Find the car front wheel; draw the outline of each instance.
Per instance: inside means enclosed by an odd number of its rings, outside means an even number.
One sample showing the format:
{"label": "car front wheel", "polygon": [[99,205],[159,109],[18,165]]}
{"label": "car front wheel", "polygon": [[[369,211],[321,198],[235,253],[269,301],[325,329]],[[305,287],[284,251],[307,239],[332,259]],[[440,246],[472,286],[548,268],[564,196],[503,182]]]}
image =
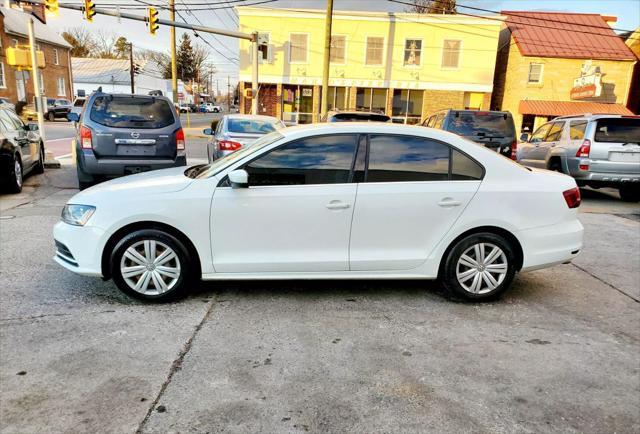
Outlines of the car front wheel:
{"label": "car front wheel", "polygon": [[480,233],[470,235],[457,242],[449,252],[445,261],[442,276],[443,285],[450,295],[469,301],[486,301],[495,300],[507,290],[515,277],[516,267],[516,256],[512,247],[509,242],[499,235],[491,233]]}
{"label": "car front wheel", "polygon": [[111,270],[114,281],[121,290],[131,296],[142,300],[162,302],[173,300],[186,294],[188,288],[191,281],[191,260],[189,252],[182,242],[173,236],[163,231],[154,229],[137,230],[126,236],[116,245],[111,258]]}

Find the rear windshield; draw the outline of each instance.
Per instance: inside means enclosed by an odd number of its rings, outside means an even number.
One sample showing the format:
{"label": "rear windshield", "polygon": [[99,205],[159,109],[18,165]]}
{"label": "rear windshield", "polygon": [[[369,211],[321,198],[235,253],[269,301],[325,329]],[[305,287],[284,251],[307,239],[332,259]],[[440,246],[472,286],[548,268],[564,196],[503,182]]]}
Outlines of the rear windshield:
{"label": "rear windshield", "polygon": [[512,118],[506,114],[500,113],[472,112],[452,112],[450,117],[447,130],[462,136],[487,136],[500,138],[501,137],[515,137],[515,129]]}
{"label": "rear windshield", "polygon": [[105,126],[117,128],[130,128],[153,129],[166,127],[170,125],[175,121],[170,104],[166,101],[162,99],[137,97],[124,97],[101,96],[96,97],[91,108],[90,119],[95,122]]}
{"label": "rear windshield", "polygon": [[640,143],[640,118],[612,118],[608,119],[598,119],[596,129],[594,140],[597,142]]}
{"label": "rear windshield", "polygon": [[372,114],[366,113],[367,114],[349,113],[340,113],[332,116],[328,121],[333,122],[387,122],[390,120],[389,116],[383,115]]}
{"label": "rear windshield", "polygon": [[274,121],[247,119],[236,119],[230,118],[227,122],[227,128],[229,132],[236,133],[259,134],[266,134],[275,131],[278,127]]}
{"label": "rear windshield", "polygon": [[77,107],[82,107],[84,104],[85,100],[83,99],[77,99],[76,101],[75,99],[74,106]]}

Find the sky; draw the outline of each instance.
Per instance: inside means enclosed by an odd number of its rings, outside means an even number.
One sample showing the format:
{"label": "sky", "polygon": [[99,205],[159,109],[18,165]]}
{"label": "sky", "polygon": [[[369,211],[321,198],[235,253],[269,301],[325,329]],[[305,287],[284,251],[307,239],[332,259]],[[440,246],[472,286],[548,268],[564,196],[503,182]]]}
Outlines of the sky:
{"label": "sky", "polygon": [[[640,26],[640,0],[458,0],[458,5],[471,6],[495,11],[506,10],[541,11],[539,10],[591,13],[618,16],[615,28],[632,30]],[[80,26],[126,37],[135,47],[169,52],[169,30],[162,25],[155,37],[149,35],[143,23],[97,15],[91,24],[83,20],[80,12],[61,9],[60,16],[49,20],[49,25],[61,31],[71,27]],[[238,78],[237,63],[233,61],[237,56],[238,44],[236,39],[219,36],[202,35],[218,52],[208,46],[212,54],[210,59],[217,69],[216,79],[226,81],[228,75],[233,83]],[[212,27],[236,30],[237,17],[231,9],[220,9],[213,11],[181,12],[183,20],[196,25],[200,19],[201,24]],[[405,10],[406,6],[384,0],[334,0],[334,10],[388,11],[400,12]],[[272,8],[305,8],[322,9],[326,8],[326,0],[279,0],[262,6]],[[208,0],[212,7],[224,6],[224,0]],[[135,1],[119,0],[108,0],[108,3],[120,2],[130,5]],[[460,8],[460,12],[483,14],[481,12]],[[177,8],[181,6],[183,1],[187,2],[199,0],[175,0]],[[160,17],[168,20],[168,13],[161,12]],[[97,7],[106,0],[94,0]],[[130,11],[143,15],[146,11]],[[178,29],[177,38],[184,32]],[[245,0],[249,4],[259,0]],[[194,35],[189,31],[190,36]]]}

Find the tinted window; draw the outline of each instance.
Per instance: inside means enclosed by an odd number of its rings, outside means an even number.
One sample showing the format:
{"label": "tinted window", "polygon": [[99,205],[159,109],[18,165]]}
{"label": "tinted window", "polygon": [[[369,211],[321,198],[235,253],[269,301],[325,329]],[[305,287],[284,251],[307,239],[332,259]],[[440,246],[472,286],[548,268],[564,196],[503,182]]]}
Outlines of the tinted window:
{"label": "tinted window", "polygon": [[356,135],[332,135],[328,136],[312,137],[285,144],[249,163],[245,168],[249,175],[249,184],[253,186],[276,185],[299,185],[344,183],[348,182],[356,146]]}
{"label": "tinted window", "polygon": [[564,125],[564,122],[553,122],[550,129],[545,139],[545,141],[551,142],[552,141],[557,141],[561,138]]}
{"label": "tinted window", "polygon": [[136,128],[147,129],[162,128],[171,125],[175,121],[170,104],[166,101],[162,99],[138,97],[124,97],[100,96],[95,98],[90,113],[91,120],[105,126],[117,128]]}
{"label": "tinted window", "polygon": [[389,116],[380,114],[360,113],[340,113],[332,116],[329,120],[329,122],[387,122],[390,120]]}
{"label": "tinted window", "polygon": [[227,122],[227,128],[229,132],[235,133],[264,134],[272,132],[277,129],[277,124],[273,121],[259,120],[236,118],[229,118]]}
{"label": "tinted window", "polygon": [[458,151],[454,149],[452,151],[452,158],[451,171],[452,173],[451,180],[478,180],[482,179],[483,173],[483,167],[470,158]]}
{"label": "tinted window", "polygon": [[602,142],[640,143],[640,118],[612,118],[610,119],[598,119],[595,134],[595,141]]}
{"label": "tinted window", "polygon": [[503,113],[479,112],[451,112],[448,123],[447,130],[463,136],[476,136],[481,135],[495,137],[515,137],[515,128],[511,117]]}
{"label": "tinted window", "polygon": [[84,104],[85,100],[83,99],[77,99],[76,101],[75,99],[74,106],[77,107],[82,107]]}
{"label": "tinted window", "polygon": [[7,110],[0,110],[0,126],[1,124],[3,130],[6,131],[12,131],[16,129],[14,124],[12,120],[9,118]]}
{"label": "tinted window", "polygon": [[443,144],[426,139],[417,137],[393,135],[370,135],[370,141],[369,162],[367,174],[367,182],[431,181],[447,180],[449,168],[449,147]]}
{"label": "tinted window", "polygon": [[551,124],[545,124],[537,129],[531,137],[530,142],[534,143],[538,142],[542,142],[546,136]]}
{"label": "tinted window", "polygon": [[585,119],[585,121],[574,121],[570,122],[570,140],[582,140],[584,137],[586,127],[588,123]]}

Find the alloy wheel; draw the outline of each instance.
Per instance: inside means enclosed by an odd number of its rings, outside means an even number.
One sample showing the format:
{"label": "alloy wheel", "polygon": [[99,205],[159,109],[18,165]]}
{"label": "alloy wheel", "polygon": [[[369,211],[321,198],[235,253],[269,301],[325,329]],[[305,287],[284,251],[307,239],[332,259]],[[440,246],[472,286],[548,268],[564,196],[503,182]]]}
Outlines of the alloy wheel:
{"label": "alloy wheel", "polygon": [[14,166],[15,180],[16,184],[18,187],[22,187],[23,177],[22,172],[22,168],[19,160],[15,159],[14,162]]}
{"label": "alloy wheel", "polygon": [[466,291],[473,294],[485,294],[495,290],[504,280],[508,272],[508,260],[503,250],[495,244],[485,242],[481,242],[473,245],[464,251],[458,260],[456,267],[456,275],[458,282],[462,287]]}
{"label": "alloy wheel", "polygon": [[135,243],[126,249],[120,262],[120,272],[124,280],[130,288],[139,293],[146,295],[160,295],[172,289],[177,283],[181,275],[181,267],[179,258],[175,251],[167,245],[157,240],[144,240]]}

